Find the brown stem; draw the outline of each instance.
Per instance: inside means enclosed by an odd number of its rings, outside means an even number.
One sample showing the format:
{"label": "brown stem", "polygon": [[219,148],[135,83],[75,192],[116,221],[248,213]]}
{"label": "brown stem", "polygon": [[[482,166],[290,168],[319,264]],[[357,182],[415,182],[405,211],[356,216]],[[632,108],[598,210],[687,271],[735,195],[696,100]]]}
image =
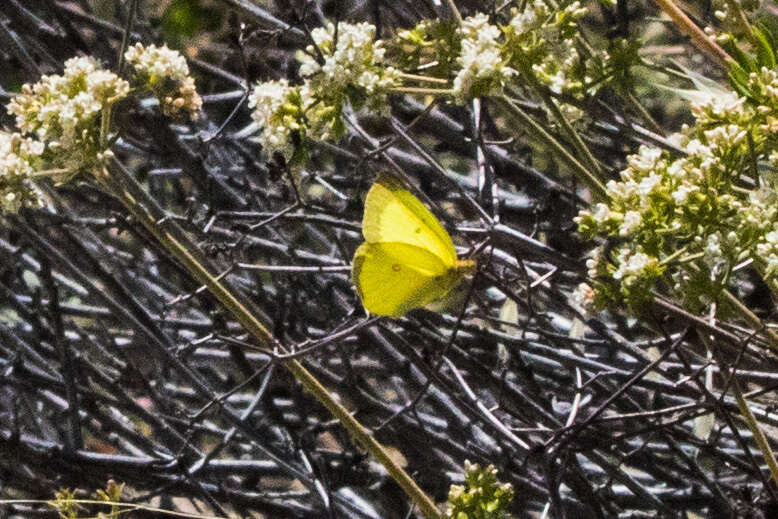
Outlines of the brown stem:
{"label": "brown stem", "polygon": [[664,13],[668,15],[679,29],[685,34],[691,38],[695,46],[701,51],[709,55],[722,65],[727,68],[734,60],[699,27],[679,8],[674,4],[672,0],[655,0]]}

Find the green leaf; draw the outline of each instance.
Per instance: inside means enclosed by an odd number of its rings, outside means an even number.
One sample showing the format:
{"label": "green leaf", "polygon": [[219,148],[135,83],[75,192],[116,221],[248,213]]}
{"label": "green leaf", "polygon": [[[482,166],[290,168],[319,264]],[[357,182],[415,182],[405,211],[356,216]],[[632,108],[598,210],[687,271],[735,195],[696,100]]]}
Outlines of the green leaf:
{"label": "green leaf", "polygon": [[763,31],[756,27],[752,27],[752,32],[758,45],[756,47],[757,60],[759,65],[772,69],[776,67],[776,61],[775,54],[768,39]]}
{"label": "green leaf", "polygon": [[737,63],[733,63],[730,67],[728,74],[732,85],[738,94],[744,97],[751,98],[752,94],[748,86],[748,81],[749,73],[741,66]]}

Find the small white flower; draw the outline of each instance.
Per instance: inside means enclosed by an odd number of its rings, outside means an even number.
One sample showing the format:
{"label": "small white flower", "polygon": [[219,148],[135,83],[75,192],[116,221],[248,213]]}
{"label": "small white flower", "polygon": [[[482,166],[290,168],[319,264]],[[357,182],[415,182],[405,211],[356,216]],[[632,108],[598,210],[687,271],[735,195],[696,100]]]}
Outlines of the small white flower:
{"label": "small white flower", "polygon": [[639,149],[637,154],[632,155],[628,157],[628,164],[631,169],[637,172],[644,173],[652,172],[661,167],[662,156],[663,152],[660,148],[653,148],[648,146],[642,145]]}
{"label": "small white flower", "polygon": [[685,165],[686,167],[686,159],[677,159],[672,162],[668,165],[667,172],[670,177],[681,180],[686,176]]}
{"label": "small white flower", "polygon": [[688,155],[703,158],[709,157],[713,157],[713,153],[710,147],[704,144],[697,139],[691,139],[685,144],[684,148]]}
{"label": "small white flower", "polygon": [[656,259],[640,251],[634,251],[627,247],[623,247],[619,251],[616,262],[618,266],[617,270],[612,273],[612,278],[629,286],[635,282],[644,272],[648,268],[656,264]]}
{"label": "small white flower", "polygon": [[536,0],[533,2],[528,3],[522,11],[516,11],[509,24],[514,30],[516,34],[520,35],[536,29],[540,28],[550,15],[549,9],[543,0]]}
{"label": "small white flower", "polygon": [[586,261],[587,272],[587,276],[592,279],[597,278],[600,274],[600,270],[601,264],[603,257],[603,250],[601,246],[592,250],[589,254],[589,256]]}
{"label": "small white flower", "polygon": [[642,179],[638,185],[638,194],[643,197],[646,197],[652,193],[653,193],[656,188],[661,185],[662,180],[661,176],[657,174],[652,172],[646,177]]}
{"label": "small white flower", "polygon": [[611,212],[609,206],[603,203],[597,203],[595,206],[595,210],[592,216],[595,221],[600,224],[605,223],[611,216]]}
{"label": "small white flower", "polygon": [[43,151],[41,143],[29,138],[25,138],[17,133],[9,133],[0,130],[0,209],[5,212],[17,212],[22,206],[33,207],[42,207],[44,203],[40,192],[30,180],[34,171],[32,163]]}
{"label": "small white flower", "polygon": [[596,294],[593,288],[588,283],[580,283],[573,292],[571,296],[574,303],[582,310],[585,315],[589,315],[594,312],[594,307]]}
{"label": "small white flower", "polygon": [[607,194],[610,199],[620,199],[625,200],[637,194],[637,185],[633,180],[618,182],[614,180],[609,180],[606,185],[606,190]]}
{"label": "small white flower", "polygon": [[642,217],[640,213],[636,211],[627,211],[624,216],[623,222],[619,228],[619,236],[626,237],[630,235],[640,228],[642,221]]}
{"label": "small white flower", "polygon": [[699,191],[699,187],[697,185],[689,184],[682,184],[672,193],[672,197],[676,204],[680,206],[684,204],[688,200],[689,196]]}

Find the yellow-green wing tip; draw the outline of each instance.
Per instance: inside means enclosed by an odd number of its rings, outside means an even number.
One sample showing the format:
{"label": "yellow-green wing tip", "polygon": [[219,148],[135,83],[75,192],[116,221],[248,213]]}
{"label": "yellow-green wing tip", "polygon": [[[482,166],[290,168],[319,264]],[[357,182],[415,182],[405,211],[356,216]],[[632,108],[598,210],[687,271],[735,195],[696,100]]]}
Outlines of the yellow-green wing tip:
{"label": "yellow-green wing tip", "polygon": [[380,185],[392,191],[395,191],[399,189],[407,189],[404,185],[402,181],[397,177],[391,173],[384,171],[378,174],[373,186]]}

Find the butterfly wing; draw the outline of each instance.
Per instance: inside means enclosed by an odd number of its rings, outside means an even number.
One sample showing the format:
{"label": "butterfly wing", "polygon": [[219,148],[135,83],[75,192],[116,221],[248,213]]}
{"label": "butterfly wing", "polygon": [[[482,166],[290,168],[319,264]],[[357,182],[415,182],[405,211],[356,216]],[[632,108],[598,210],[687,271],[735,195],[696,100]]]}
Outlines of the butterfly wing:
{"label": "butterfly wing", "polygon": [[414,195],[400,186],[388,180],[380,180],[373,184],[366,197],[363,224],[363,233],[368,243],[380,243],[389,242],[404,243],[426,250],[437,257],[447,267],[453,267],[457,261],[456,251],[449,235],[436,218]]}
{"label": "butterfly wing", "polygon": [[443,263],[439,257],[424,248],[399,242],[383,242],[379,243],[363,243],[357,250],[354,257],[352,271],[352,278],[365,308],[373,314],[395,317],[400,317],[411,309],[424,306],[444,296],[452,287],[451,273],[456,272]]}

